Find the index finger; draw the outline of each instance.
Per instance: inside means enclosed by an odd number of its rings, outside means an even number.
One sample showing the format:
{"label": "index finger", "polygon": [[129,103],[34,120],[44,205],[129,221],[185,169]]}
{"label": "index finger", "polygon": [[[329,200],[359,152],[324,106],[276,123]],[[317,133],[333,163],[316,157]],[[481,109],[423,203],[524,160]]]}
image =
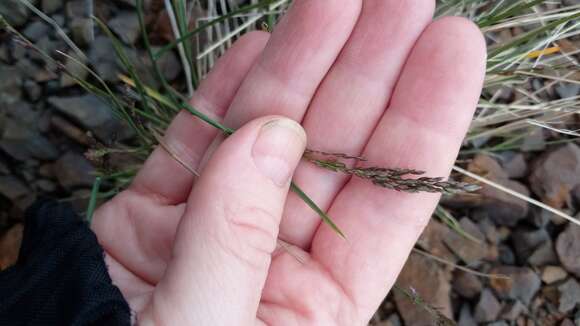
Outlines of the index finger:
{"label": "index finger", "polygon": [[[410,168],[424,170],[431,176],[443,176],[448,175],[468,126],[480,94],[485,68],[485,44],[480,32],[472,23],[460,18],[445,18],[431,24],[423,33],[417,42],[400,77],[389,107],[366,146],[363,156],[374,166]],[[379,188],[369,182],[355,177],[351,179],[332,204],[329,214],[345,233],[350,241],[344,241],[325,225],[321,225],[313,241],[312,256],[327,268],[358,308],[362,316],[372,315],[394,282],[411,250],[437,204],[439,196],[435,194],[409,194]]]}

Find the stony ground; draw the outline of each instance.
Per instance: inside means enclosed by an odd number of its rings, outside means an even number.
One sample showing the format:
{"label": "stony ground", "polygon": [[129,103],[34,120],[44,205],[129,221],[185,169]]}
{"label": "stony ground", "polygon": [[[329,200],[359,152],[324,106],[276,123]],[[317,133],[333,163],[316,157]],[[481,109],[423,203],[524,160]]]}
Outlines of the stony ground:
{"label": "stony ground", "polygon": [[[418,242],[418,248],[449,262],[445,264],[418,253],[412,254],[399,280],[399,287],[410,293],[415,302],[400,292],[392,292],[372,321],[372,325],[431,325],[434,310],[458,321],[459,325],[580,325],[580,228],[546,212],[485,185],[479,193],[443,199],[443,203],[459,220],[460,226],[471,236],[467,239],[434,218]],[[107,105],[78,88],[71,79],[44,63],[38,53],[25,48],[5,35],[0,35],[0,269],[6,268],[15,260],[22,232],[23,211],[38,197],[47,196],[70,201],[80,212],[84,211],[96,168],[83,154],[97,142],[108,144],[132,140],[130,130],[115,119]],[[538,199],[573,216],[580,211],[580,148],[577,142],[547,146],[548,131],[541,131],[527,137],[522,148],[493,156],[479,155],[465,162],[469,170],[510,188]],[[120,70],[109,39],[97,33],[95,40],[89,39],[82,1],[41,0],[34,2],[67,30],[88,54],[90,63],[107,81],[114,81]],[[107,22],[126,44],[131,56],[145,67],[147,63],[143,51],[130,49],[137,43],[140,33],[135,11],[130,0],[95,1],[97,15]],[[23,8],[5,0],[0,2],[0,12],[42,49],[49,52],[66,47],[53,30]],[[163,43],[170,33],[164,15],[150,19],[153,39]],[[168,56],[162,64],[163,73],[171,82],[179,77],[181,68],[175,56]],[[579,95],[580,86],[552,89],[545,95],[554,98]],[[460,270],[448,263],[469,267],[483,273],[508,275],[510,279],[491,279]],[[430,314],[417,302],[422,300],[433,308]]]}

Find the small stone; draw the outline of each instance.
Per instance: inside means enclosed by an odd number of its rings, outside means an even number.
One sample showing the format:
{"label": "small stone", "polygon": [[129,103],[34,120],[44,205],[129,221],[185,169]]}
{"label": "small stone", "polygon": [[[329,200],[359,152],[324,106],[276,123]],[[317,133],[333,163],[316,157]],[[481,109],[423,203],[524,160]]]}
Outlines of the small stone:
{"label": "small stone", "polygon": [[474,317],[477,322],[480,323],[490,322],[496,320],[499,314],[501,309],[501,305],[493,294],[489,289],[484,289],[477,304]]}
{"label": "small stone", "polygon": [[565,319],[561,322],[559,326],[575,326],[574,322],[571,321],[571,320],[567,318]]}
{"label": "small stone", "polygon": [[566,270],[578,277],[580,277],[580,256],[580,227],[571,223],[558,237],[556,243],[556,250],[561,263]]}
{"label": "small stone", "polygon": [[500,318],[503,319],[510,321],[514,321],[522,314],[527,312],[528,308],[519,301],[517,300],[507,304],[503,307],[502,311],[500,314]]}
{"label": "small stone", "polygon": [[[473,196],[473,194],[464,195],[458,194],[448,201],[460,207],[473,207],[481,213],[489,217],[498,225],[514,226],[522,219],[526,217],[529,209],[529,204],[525,201],[516,198],[491,186],[483,185],[479,192],[479,196]],[[479,175],[484,175],[490,180],[527,196],[529,193],[528,189],[521,183],[509,179],[507,174],[496,160],[486,155],[477,155],[469,165],[468,170]],[[467,182],[473,182],[468,179]]]}
{"label": "small stone", "polygon": [[41,6],[42,10],[45,14],[51,14],[55,12],[60,10],[63,6],[64,5],[63,0],[42,0]]}
{"label": "small stone", "polygon": [[0,174],[9,174],[10,172],[10,170],[7,165],[4,161],[0,160]]}
{"label": "small stone", "polygon": [[458,294],[465,298],[471,299],[476,297],[482,290],[482,284],[480,280],[473,274],[461,271],[456,271],[454,274],[452,287]]}
{"label": "small stone", "polygon": [[49,33],[50,29],[50,28],[47,24],[42,21],[35,21],[27,25],[23,32],[24,36],[34,43],[38,41]]}
{"label": "small stone", "polygon": [[[157,62],[157,63],[164,77],[169,81],[173,81],[182,73],[183,69],[181,63],[178,58],[174,52],[166,52]],[[151,65],[151,64],[148,60],[148,64]]]}
{"label": "small stone", "polygon": [[490,271],[491,274],[500,274],[508,276],[510,279],[495,278],[490,281],[490,285],[498,296],[503,299],[521,300],[526,305],[530,303],[532,299],[540,288],[541,284],[541,280],[532,269],[523,267],[505,266],[501,266],[495,268]]}
{"label": "small stone", "polygon": [[140,23],[137,15],[134,11],[132,12],[124,11],[119,13],[116,17],[109,21],[109,26],[120,38],[124,42],[129,45],[133,45],[137,40],[141,34]]}
{"label": "small stone", "polygon": [[577,206],[578,208],[580,205],[580,185],[576,185],[572,191],[572,198],[574,202]]}
{"label": "small stone", "polygon": [[22,240],[23,232],[23,224],[17,224],[8,231],[0,237],[0,271],[5,269],[15,263],[18,257]]}
{"label": "small stone", "polygon": [[[476,263],[482,260],[487,255],[486,247],[480,243],[468,240],[463,236],[455,232],[450,232],[444,239],[444,243],[464,262],[469,265]],[[484,241],[484,236],[476,225],[468,218],[462,218],[460,221],[460,225],[463,230],[483,243]]]}
{"label": "small stone", "polygon": [[463,304],[460,311],[459,318],[457,325],[460,326],[477,326],[477,323],[474,318],[470,308],[468,304]]}
{"label": "small stone", "polygon": [[67,57],[65,63],[65,69],[71,74],[62,74],[60,80],[60,85],[64,88],[72,86],[77,85],[77,80],[84,81],[88,77],[89,73],[83,65],[85,64],[84,59],[77,57],[74,53],[69,53],[70,57]]}
{"label": "small stone", "polygon": [[519,148],[524,152],[532,152],[541,151],[545,150],[547,146],[546,143],[546,137],[541,127],[533,131],[524,137],[522,144]]}
{"label": "small stone", "polygon": [[446,226],[440,222],[435,219],[430,219],[428,224],[422,233],[417,243],[424,249],[430,253],[436,256],[452,262],[456,262],[457,260],[456,256],[452,253],[446,245],[445,246],[444,240],[449,234],[453,232]]}
{"label": "small stone", "polygon": [[529,179],[533,192],[541,198],[543,202],[556,208],[562,208],[570,199],[570,193],[573,188],[580,184],[580,148],[572,142],[544,155],[536,161]]}
{"label": "small stone", "polygon": [[42,160],[53,160],[57,158],[59,153],[56,147],[43,136],[38,130],[32,129],[24,124],[13,119],[9,119],[0,141],[0,148],[17,160],[24,161],[30,158],[34,158]]}
{"label": "small stone", "polygon": [[80,16],[71,19],[69,24],[72,34],[72,38],[75,43],[81,46],[86,46],[90,44],[93,40],[94,32],[94,26],[93,21],[89,18],[84,18]]}
{"label": "small stone", "polygon": [[57,186],[53,181],[44,179],[40,179],[35,182],[35,185],[37,189],[44,193],[51,193],[57,190]]}
{"label": "small stone", "polygon": [[85,157],[79,154],[69,151],[56,161],[54,169],[58,182],[66,189],[70,190],[70,189],[78,187],[89,187],[93,185],[95,171],[93,167]]}
{"label": "small stone", "polygon": [[542,274],[542,281],[543,281],[547,284],[552,284],[565,279],[568,275],[568,273],[562,268],[558,266],[546,266],[543,271]]}
{"label": "small stone", "polygon": [[505,321],[501,320],[503,321],[498,321],[492,322],[486,325],[489,326],[509,326],[509,324]]}
{"label": "small stone", "polygon": [[6,198],[12,202],[19,210],[23,212],[35,200],[35,196],[33,192],[21,181],[12,175],[6,176],[0,176],[0,195]]}
{"label": "small stone", "polygon": [[546,242],[550,241],[550,236],[547,231],[543,229],[530,231],[519,228],[512,235],[512,241],[515,251],[519,261],[524,264],[533,252],[542,244]]}
{"label": "small stone", "polygon": [[28,19],[30,15],[30,11],[26,7],[26,6],[16,0],[2,0],[0,3],[0,13],[9,23],[15,27],[19,27],[25,24]]}
{"label": "small stone", "polygon": [[558,289],[560,293],[559,304],[558,310],[563,313],[567,313],[573,310],[580,302],[580,285],[574,278],[570,278],[567,282],[559,286]]}
{"label": "small stone", "polygon": [[536,249],[528,259],[528,262],[533,266],[543,266],[549,264],[555,264],[559,263],[558,258],[555,252],[551,239],[543,243]]}
{"label": "small stone", "polygon": [[[444,273],[439,264],[432,260],[421,255],[411,253],[397,281],[397,285],[403,289],[407,289],[413,288],[416,293],[424,300],[434,307],[438,307],[441,313],[447,317],[452,316],[451,303],[449,294],[450,290],[449,282],[447,281]],[[397,291],[394,294],[394,299],[400,314],[406,325],[430,325],[433,321],[433,316],[421,307],[415,304],[405,295]]]}
{"label": "small stone", "polygon": [[91,46],[89,53],[90,62],[93,64],[99,76],[106,81],[117,81],[118,79],[117,75],[122,70],[118,67],[116,56],[114,55],[115,51],[112,42],[108,37],[102,36],[97,36]]}
{"label": "small stone", "polygon": [[501,162],[504,170],[509,178],[514,179],[522,178],[527,175],[528,170],[527,163],[525,159],[523,154],[519,153],[509,152],[511,154],[503,156]]}
{"label": "small stone", "polygon": [[482,232],[485,236],[486,239],[491,243],[496,245],[500,243],[500,235],[497,229],[494,224],[493,224],[489,218],[484,218],[478,223],[478,227]]}
{"label": "small stone", "polygon": [[42,94],[42,89],[40,85],[38,85],[35,81],[27,79],[29,80],[25,80],[23,85],[25,94],[26,94],[27,98],[33,102],[35,102],[39,100]]}
{"label": "small stone", "polygon": [[573,83],[558,83],[554,88],[559,97],[563,99],[566,98],[574,97],[580,94],[580,85]]}
{"label": "small stone", "polygon": [[57,109],[57,111],[73,119],[84,127],[92,132],[98,137],[107,143],[113,140],[121,141],[132,137],[133,131],[127,127],[119,120],[114,115],[112,109],[109,105],[99,98],[93,95],[82,95],[84,96],[66,97],[49,97],[48,102]]}
{"label": "small stone", "polygon": [[22,80],[21,75],[16,67],[11,66],[7,66],[0,64],[0,105],[4,105],[15,102],[20,99],[22,92],[21,93]]}
{"label": "small stone", "polygon": [[498,248],[499,254],[499,258],[500,262],[506,265],[514,265],[516,261],[515,255],[511,248],[508,246],[504,245],[500,245]]}

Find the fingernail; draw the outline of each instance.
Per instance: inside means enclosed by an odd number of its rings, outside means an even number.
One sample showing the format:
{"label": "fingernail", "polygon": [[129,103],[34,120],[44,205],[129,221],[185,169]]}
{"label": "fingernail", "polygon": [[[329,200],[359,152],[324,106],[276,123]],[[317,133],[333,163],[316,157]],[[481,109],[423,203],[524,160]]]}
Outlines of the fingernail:
{"label": "fingernail", "polygon": [[302,155],[306,145],[306,135],[302,127],[296,122],[292,120],[284,118],[279,118],[270,121],[264,124],[261,129],[252,150],[252,156],[257,167],[264,175],[272,180],[277,185],[281,187],[287,185]]}

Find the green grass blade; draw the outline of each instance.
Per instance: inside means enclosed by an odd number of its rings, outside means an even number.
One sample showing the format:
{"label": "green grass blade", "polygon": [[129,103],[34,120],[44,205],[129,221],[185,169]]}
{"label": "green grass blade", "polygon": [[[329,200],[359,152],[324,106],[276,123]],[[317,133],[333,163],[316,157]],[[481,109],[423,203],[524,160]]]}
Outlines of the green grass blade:
{"label": "green grass blade", "polygon": [[346,236],[327,214],[308,196],[293,182],[291,184],[291,190],[299,196],[309,207],[315,211],[328,226],[340,236],[344,239],[346,239]]}
{"label": "green grass blade", "polygon": [[90,198],[86,214],[87,221],[89,225],[91,225],[94,211],[96,207],[97,198],[98,196],[101,183],[102,180],[101,177],[96,177],[93,184]]}

